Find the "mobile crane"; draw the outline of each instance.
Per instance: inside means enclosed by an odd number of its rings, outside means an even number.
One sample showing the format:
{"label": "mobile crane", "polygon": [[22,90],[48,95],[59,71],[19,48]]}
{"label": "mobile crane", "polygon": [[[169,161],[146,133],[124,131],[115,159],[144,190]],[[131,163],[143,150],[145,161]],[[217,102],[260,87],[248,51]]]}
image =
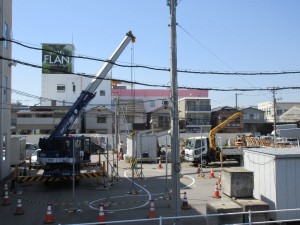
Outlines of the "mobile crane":
{"label": "mobile crane", "polygon": [[82,91],[80,95],[56,127],[47,138],[41,138],[39,141],[39,146],[41,150],[38,154],[38,162],[43,165],[44,172],[42,176],[49,177],[59,177],[75,175],[78,176],[80,173],[81,164],[90,162],[90,138],[82,136],[78,137],[70,136],[69,133],[75,121],[80,115],[83,110],[94,97],[96,90],[108,73],[116,61],[130,41],[135,42],[135,37],[130,30],[115,51],[107,61],[103,65],[94,78],[90,83],[85,90]]}
{"label": "mobile crane", "polygon": [[202,165],[206,165],[211,162],[228,159],[233,159],[239,162],[242,155],[242,150],[235,148],[225,148],[221,150],[215,143],[215,137],[216,133],[222,129],[227,125],[236,119],[242,116],[242,112],[239,111],[231,116],[214,128],[209,132],[209,138],[200,136],[201,137],[192,137],[187,139],[185,150],[185,160],[192,162],[196,165],[197,164],[202,163]]}

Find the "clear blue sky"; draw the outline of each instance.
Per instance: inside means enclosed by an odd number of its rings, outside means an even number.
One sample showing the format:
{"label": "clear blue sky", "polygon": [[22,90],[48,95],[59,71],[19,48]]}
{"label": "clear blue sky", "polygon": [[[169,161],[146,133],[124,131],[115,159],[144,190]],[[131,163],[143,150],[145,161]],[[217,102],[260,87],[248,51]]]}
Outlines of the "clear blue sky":
{"label": "clear blue sky", "polygon": [[[177,15],[177,39],[178,69],[209,71],[247,72],[300,70],[300,0],[250,0],[246,1],[236,0],[178,0]],[[153,0],[149,1],[133,0],[128,1],[118,0],[101,1],[97,0],[74,0],[70,1],[62,0],[13,0],[13,38],[26,44],[41,47],[40,43],[73,43],[76,48],[76,54],[106,59],[110,56],[124,37],[127,30],[132,30],[138,39],[134,47],[130,44],[119,59],[119,63],[133,63],[158,67],[170,67],[170,27],[169,8],[166,4],[166,0]],[[178,73],[178,86],[227,89],[232,88],[256,88],[300,86],[300,75],[260,76],[241,76],[207,75]],[[222,92],[210,91],[209,96],[212,101],[212,107],[225,106],[235,106],[235,94],[238,93],[238,105],[242,107],[257,106],[258,102],[272,101],[272,93],[267,91],[241,92]],[[41,69],[18,65],[13,68],[12,88],[33,95],[41,96]],[[170,84],[170,73],[143,69],[125,69],[113,67],[113,76],[120,79],[136,81],[151,84]],[[13,44],[13,58],[35,64],[41,65],[42,59],[41,52],[24,48]],[[97,62],[75,59],[75,72],[95,74],[103,64]],[[300,90],[277,91],[276,97],[284,101],[300,101]],[[37,100],[14,94],[11,101],[19,100],[24,104],[36,104]],[[136,88],[148,88],[141,86],[136,86]]]}

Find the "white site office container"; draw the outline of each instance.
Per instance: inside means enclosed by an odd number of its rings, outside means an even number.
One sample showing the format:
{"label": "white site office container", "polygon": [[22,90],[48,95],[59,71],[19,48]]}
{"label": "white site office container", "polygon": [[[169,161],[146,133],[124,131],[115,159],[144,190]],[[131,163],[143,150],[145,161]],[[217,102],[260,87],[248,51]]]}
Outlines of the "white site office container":
{"label": "white site office container", "polygon": [[157,141],[157,137],[154,135],[149,134],[143,135],[138,135],[135,135],[133,141],[129,136],[127,139],[127,151],[126,156],[129,157],[135,157],[139,159],[139,160],[144,159],[142,160],[152,162],[156,161],[157,155],[157,146],[158,142]]}
{"label": "white site office container", "polygon": [[[264,148],[248,149],[244,150],[244,168],[254,172],[254,184],[253,197],[268,203],[271,210],[300,208],[300,148],[296,147],[291,148]],[[291,211],[289,212],[271,213],[270,218],[274,220],[293,219],[295,218],[300,219],[300,211]]]}

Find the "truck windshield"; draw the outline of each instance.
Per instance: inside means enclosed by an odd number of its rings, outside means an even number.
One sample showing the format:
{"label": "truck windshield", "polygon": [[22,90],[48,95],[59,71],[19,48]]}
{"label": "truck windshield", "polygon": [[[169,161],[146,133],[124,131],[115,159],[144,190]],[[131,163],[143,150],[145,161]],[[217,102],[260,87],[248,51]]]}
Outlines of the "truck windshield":
{"label": "truck windshield", "polygon": [[195,145],[196,140],[194,139],[189,139],[188,141],[187,139],[186,148],[188,149],[192,149],[196,146]]}
{"label": "truck windshield", "polygon": [[200,140],[196,140],[195,148],[198,149],[196,148],[200,148],[204,146],[205,146],[204,140],[202,139],[198,139]]}

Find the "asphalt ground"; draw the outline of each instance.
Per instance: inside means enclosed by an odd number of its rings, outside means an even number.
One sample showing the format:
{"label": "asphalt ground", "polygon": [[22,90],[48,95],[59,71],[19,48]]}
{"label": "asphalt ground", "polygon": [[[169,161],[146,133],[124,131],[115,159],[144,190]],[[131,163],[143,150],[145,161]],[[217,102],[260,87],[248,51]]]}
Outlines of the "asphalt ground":
{"label": "asphalt ground", "polygon": [[[0,225],[17,224],[27,225],[32,224],[44,224],[47,214],[48,205],[51,205],[51,213],[54,219],[54,224],[83,224],[97,222],[99,215],[99,205],[104,203],[104,216],[106,221],[114,221],[147,219],[150,209],[150,200],[154,200],[154,211],[156,217],[170,217],[175,216],[175,210],[172,206],[172,200],[167,198],[172,186],[171,181],[171,163],[166,164],[162,163],[162,168],[156,163],[138,163],[133,180],[132,178],[132,171],[129,164],[122,160],[117,162],[118,167],[114,167],[114,176],[109,178],[109,181],[103,178],[94,178],[82,179],[79,185],[73,185],[73,181],[55,182],[45,185],[41,182],[30,182],[16,183],[14,190],[9,190],[9,200],[11,204],[7,206],[0,206]],[[183,162],[181,166],[180,191],[182,201],[185,196],[184,206],[188,205],[191,208],[186,210],[180,209],[179,213],[183,216],[194,215],[202,215],[206,214],[206,203],[210,201],[221,201],[223,196],[220,190],[221,199],[213,198],[216,183],[218,179],[218,175],[221,170],[220,164],[213,164],[208,168],[203,168],[203,177],[198,173],[198,168],[193,166],[191,163]],[[205,219],[189,219],[182,220],[182,224],[205,224]],[[131,222],[122,224],[160,224],[156,221],[142,221],[135,223]],[[5,182],[9,189],[12,187],[9,180],[0,184],[3,191]],[[221,166],[238,166],[234,161],[228,164],[225,163]],[[211,167],[212,168],[216,178],[210,178]],[[164,224],[173,224],[172,220],[162,222]],[[16,212],[24,211],[24,215],[15,215]],[[21,207],[16,203],[19,197],[21,200]],[[94,156],[94,161],[98,161],[98,156]],[[140,179],[137,178],[136,173],[141,174]],[[2,203],[6,202],[2,193]],[[166,167],[168,174],[168,178],[166,181]],[[105,160],[103,156],[101,160]]]}

